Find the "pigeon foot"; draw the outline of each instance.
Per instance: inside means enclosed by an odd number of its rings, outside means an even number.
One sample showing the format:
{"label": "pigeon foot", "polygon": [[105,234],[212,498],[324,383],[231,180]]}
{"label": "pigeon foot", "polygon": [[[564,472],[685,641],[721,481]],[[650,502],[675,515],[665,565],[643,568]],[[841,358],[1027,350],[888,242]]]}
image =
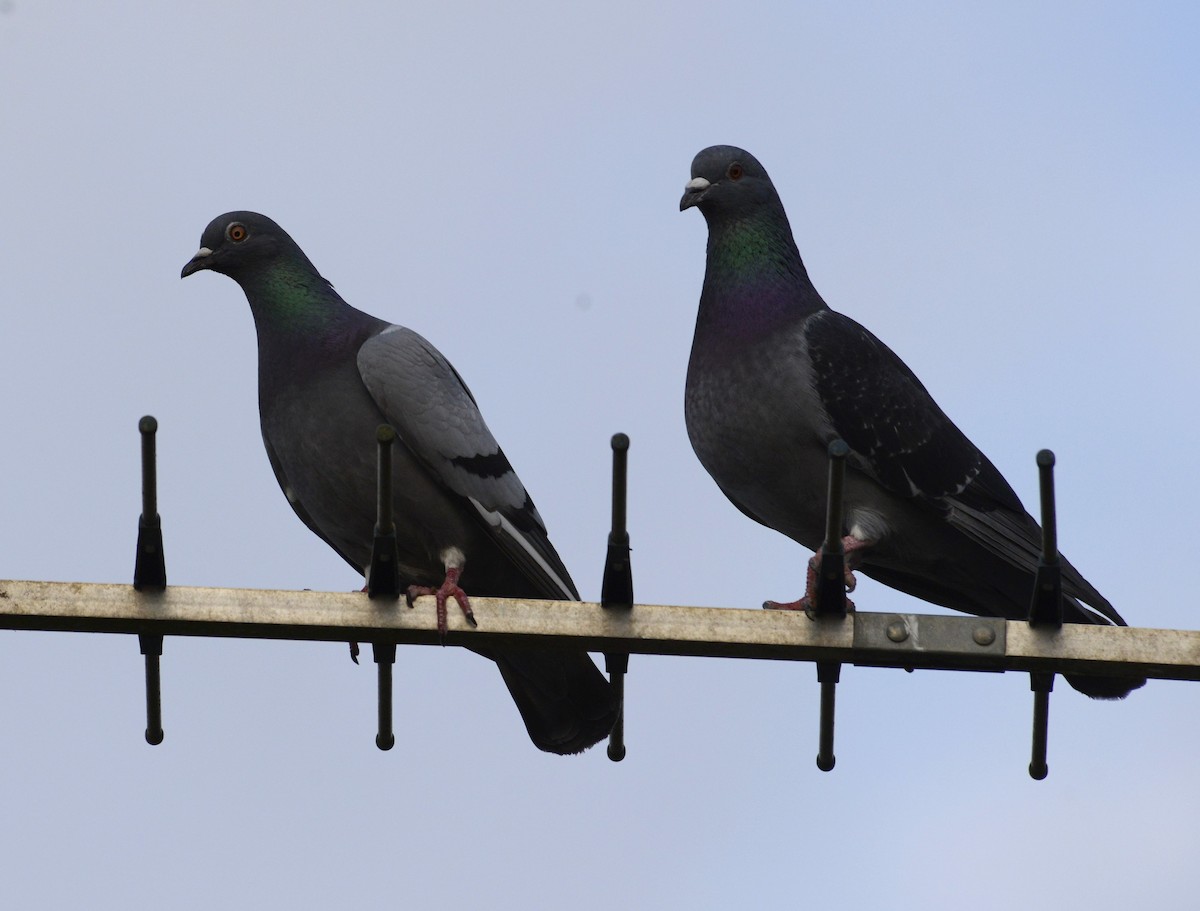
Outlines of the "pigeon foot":
{"label": "pigeon foot", "polygon": [[406,600],[411,608],[416,597],[424,595],[434,595],[436,603],[438,633],[443,642],[448,631],[447,600],[452,597],[456,601],[468,623],[473,627],[477,626],[466,592],[457,584],[463,570],[459,567],[449,567],[441,587],[435,588],[425,586],[409,586],[406,593]]}
{"label": "pigeon foot", "polygon": [[[815,617],[817,612],[817,581],[823,550],[822,546],[810,560],[807,565],[805,594],[798,600],[791,602],[765,601],[762,609],[803,611],[811,617]],[[857,580],[852,571],[861,563],[861,552],[870,546],[873,542],[846,535],[842,542],[844,558],[844,584],[847,592],[855,591]],[[847,612],[853,612],[855,608],[853,602],[847,597],[846,606]]]}
{"label": "pigeon foot", "polygon": [[[815,618],[817,614],[816,600],[815,595],[811,596],[807,595],[793,602],[785,602],[765,601],[762,605],[762,609],[771,610],[803,611],[811,618]],[[856,607],[848,597],[845,602],[847,612],[854,612]]]}

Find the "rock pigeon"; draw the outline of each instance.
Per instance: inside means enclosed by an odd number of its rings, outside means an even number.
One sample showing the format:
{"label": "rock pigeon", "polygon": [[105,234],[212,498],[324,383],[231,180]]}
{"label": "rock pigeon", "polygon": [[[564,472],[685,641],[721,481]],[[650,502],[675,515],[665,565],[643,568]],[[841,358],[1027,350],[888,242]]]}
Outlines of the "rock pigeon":
{"label": "rock pigeon", "polygon": [[[182,278],[206,269],[230,276],[246,294],[258,333],[260,426],[270,463],[286,498],[301,520],[361,574],[369,568],[376,511],[376,428],[387,422],[399,433],[393,449],[394,504],[401,572],[412,593],[436,593],[443,618],[446,598],[455,598],[470,616],[465,590],[481,596],[578,600],[577,590],[547,535],[541,516],[485,423],[470,391],[449,361],[418,333],[363,313],[346,303],[286,232],[264,215],[242,211],[220,215],[205,228],[198,253],[183,267]],[[585,652],[505,647],[478,651],[496,662],[536,747],[560,755],[580,752],[608,735],[617,712],[611,687]]]}
{"label": "rock pigeon", "polygon": [[[843,529],[847,566],[917,598],[971,614],[1019,619],[1028,616],[1041,541],[1040,528],[994,465],[946,416],[910,369],[866,328],[829,308],[808,278],[777,191],[761,164],[744,149],[715,145],[696,155],[679,209],[699,208],[708,225],[707,261],[686,382],[685,415],[690,441],[701,463],[736,507],[749,517],[818,552],[824,536],[829,443],[839,438],[848,444]],[[1126,625],[1110,603],[1063,558],[1064,616],[1070,622]],[[1071,686],[1096,698],[1121,698],[1145,680],[1068,675]],[[804,598],[782,607],[808,607],[814,594],[811,587]]]}

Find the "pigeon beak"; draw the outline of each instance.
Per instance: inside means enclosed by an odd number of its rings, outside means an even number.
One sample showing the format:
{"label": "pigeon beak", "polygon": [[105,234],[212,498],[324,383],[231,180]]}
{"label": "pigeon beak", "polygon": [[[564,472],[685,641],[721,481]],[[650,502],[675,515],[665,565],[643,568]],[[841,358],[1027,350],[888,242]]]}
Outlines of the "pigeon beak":
{"label": "pigeon beak", "polygon": [[190,261],[186,263],[181,272],[181,278],[184,278],[198,271],[211,268],[211,258],[214,251],[206,247],[201,247]]}
{"label": "pigeon beak", "polygon": [[705,192],[711,185],[710,181],[702,177],[693,177],[685,186],[685,191],[680,203],[680,212],[699,204],[702,200]]}

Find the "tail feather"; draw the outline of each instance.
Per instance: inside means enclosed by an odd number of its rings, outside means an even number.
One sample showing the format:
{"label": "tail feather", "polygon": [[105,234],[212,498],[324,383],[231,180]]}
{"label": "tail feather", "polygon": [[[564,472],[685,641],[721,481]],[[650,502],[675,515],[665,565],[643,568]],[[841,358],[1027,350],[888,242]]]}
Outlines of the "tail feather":
{"label": "tail feather", "polygon": [[[1130,692],[1145,685],[1147,678],[1123,677],[1107,677],[1071,674],[1064,674],[1065,679],[1076,690],[1092,698],[1112,700],[1125,698]],[[1104,626],[1110,625],[1127,626],[1126,622],[1114,611],[1111,612],[1120,621],[1111,624],[1080,605],[1073,598],[1064,597],[1065,619],[1069,622],[1081,622]],[[1078,615],[1072,616],[1072,605]]]}
{"label": "tail feather", "polygon": [[580,753],[608,736],[616,719],[618,707],[612,687],[585,652],[510,648],[485,655],[495,661],[524,722],[531,740],[540,750],[562,755]]}

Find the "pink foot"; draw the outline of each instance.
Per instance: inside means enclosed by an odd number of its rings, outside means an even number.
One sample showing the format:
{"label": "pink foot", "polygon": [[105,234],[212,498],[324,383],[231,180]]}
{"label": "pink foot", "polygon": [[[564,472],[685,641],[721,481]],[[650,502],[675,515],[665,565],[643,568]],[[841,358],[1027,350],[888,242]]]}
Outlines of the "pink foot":
{"label": "pink foot", "polygon": [[437,621],[439,637],[444,639],[448,630],[447,599],[453,597],[459,606],[468,622],[473,627],[477,626],[467,595],[457,584],[463,570],[459,567],[452,567],[447,569],[446,577],[441,586],[435,589],[427,586],[409,586],[405,595],[410,608],[415,598],[424,595],[432,595],[436,598]]}
{"label": "pink foot", "polygon": [[[806,577],[806,592],[800,599],[792,602],[782,602],[766,601],[763,605],[763,609],[780,610],[802,610],[812,616],[817,609],[817,580],[823,547],[808,562]],[[861,552],[870,546],[873,542],[862,540],[849,535],[843,538],[843,551],[845,558],[844,582],[847,593],[853,591],[856,586],[856,579],[852,572],[861,562]],[[855,611],[854,603],[847,597],[846,602],[847,611]]]}

